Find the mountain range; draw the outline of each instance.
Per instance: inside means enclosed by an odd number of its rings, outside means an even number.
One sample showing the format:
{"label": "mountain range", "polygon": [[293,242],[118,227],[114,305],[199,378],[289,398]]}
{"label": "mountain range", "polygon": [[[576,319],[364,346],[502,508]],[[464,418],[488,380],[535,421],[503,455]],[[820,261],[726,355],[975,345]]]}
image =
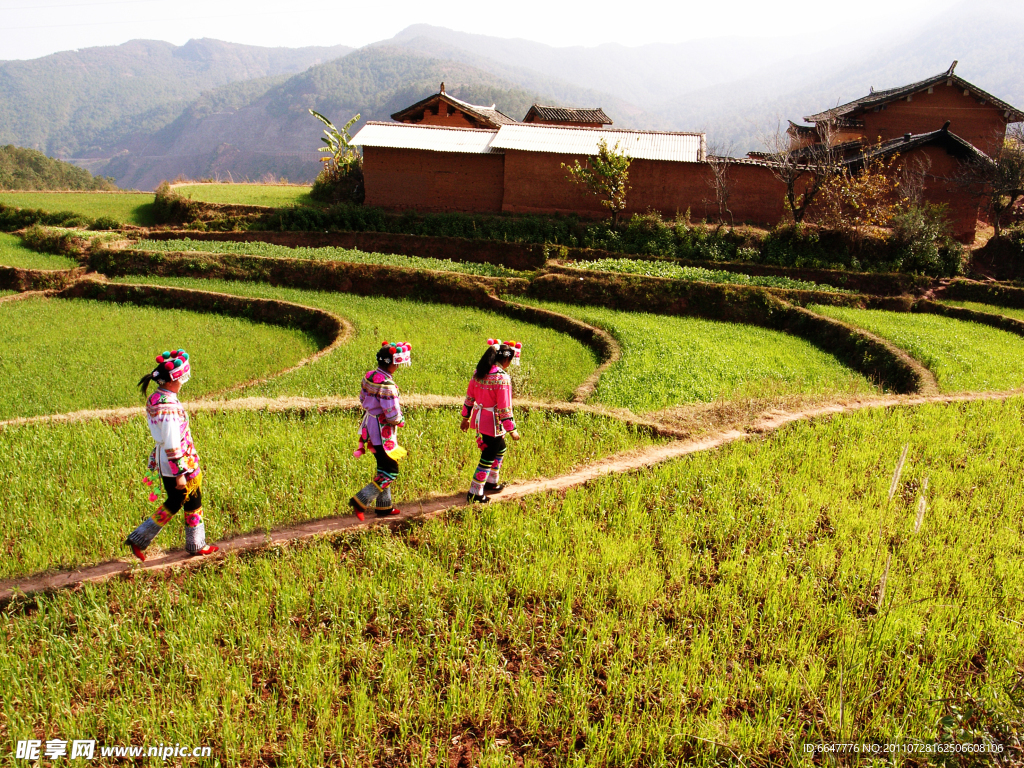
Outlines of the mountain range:
{"label": "mountain range", "polygon": [[756,40],[725,36],[676,44],[555,47],[524,40],[471,34],[429,25],[412,25],[394,37],[356,50],[343,46],[292,49],[246,46],[205,39],[177,46],[157,41],[132,41],[123,45],[61,53],[33,60],[0,62],[0,141],[37,149],[116,179],[120,186],[147,189],[173,177],[255,179],[269,175],[307,182],[316,174],[321,125],[307,113],[311,107],[341,124],[358,112],[364,120],[380,120],[436,91],[443,80],[448,93],[471,103],[491,105],[520,120],[532,103],[602,107],[618,127],[707,131],[710,147],[737,155],[760,147],[759,136],[812,113],[878,89],[906,84],[941,72],[958,59],[958,74],[1013,105],[1024,106],[1024,28],[1024,6],[971,0],[901,28],[859,22],[856,33]]}

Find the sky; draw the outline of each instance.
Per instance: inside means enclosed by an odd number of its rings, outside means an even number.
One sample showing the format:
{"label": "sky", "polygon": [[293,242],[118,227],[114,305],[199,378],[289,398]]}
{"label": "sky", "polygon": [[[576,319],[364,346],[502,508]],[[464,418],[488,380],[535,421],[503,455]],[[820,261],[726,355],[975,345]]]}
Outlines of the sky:
{"label": "sky", "polygon": [[0,0],[0,60],[35,58],[60,51],[119,44],[132,39],[159,39],[179,45],[190,39],[207,37],[237,43],[273,47],[327,46],[340,44],[358,47],[391,37],[413,23],[427,23],[460,31],[509,38],[523,38],[556,46],[616,43],[631,46],[727,36],[753,37],[814,36],[820,44],[823,35],[842,37],[879,29],[870,20],[883,19],[890,30],[955,5],[958,0],[858,0],[855,12],[847,3],[783,4],[752,0],[721,0],[710,2],[634,0],[628,4],[598,0],[590,3],[517,0],[514,6],[497,2],[389,0],[385,2],[343,3],[320,0],[291,0],[274,2],[233,0]]}

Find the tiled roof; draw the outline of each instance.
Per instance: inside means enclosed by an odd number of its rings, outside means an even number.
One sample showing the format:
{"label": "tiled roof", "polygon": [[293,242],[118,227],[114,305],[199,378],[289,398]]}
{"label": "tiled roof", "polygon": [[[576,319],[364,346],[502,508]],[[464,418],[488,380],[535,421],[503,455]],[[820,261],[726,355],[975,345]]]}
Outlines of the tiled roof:
{"label": "tiled roof", "polygon": [[676,133],[569,127],[523,123],[501,127],[491,146],[501,149],[589,156],[596,155],[598,151],[598,142],[603,138],[611,148],[619,144],[619,149],[631,158],[685,162],[703,162],[706,154],[706,142],[704,133]]}
{"label": "tiled roof", "polygon": [[1010,122],[1024,121],[1024,113],[965,80],[953,74],[953,66],[949,70],[921,81],[904,86],[881,91],[873,91],[866,96],[848,103],[804,118],[808,122],[817,122],[849,116],[908,96],[938,84],[948,81],[953,85],[968,91],[976,97],[1004,111]]}
{"label": "tiled roof", "polygon": [[368,122],[357,133],[350,143],[355,146],[361,146],[427,150],[441,152],[473,154],[502,154],[501,150],[492,147],[491,143],[497,132],[496,130],[474,129],[400,123]]}
{"label": "tiled roof", "polygon": [[474,112],[492,121],[496,126],[510,124],[515,124],[518,122],[513,118],[508,116],[496,109],[495,104],[488,107],[473,105],[446,94],[443,95],[450,100],[466,110]]}
{"label": "tiled roof", "polygon": [[401,122],[406,118],[419,113],[434,101],[439,101],[447,103],[479,119],[487,125],[495,128],[505,124],[515,124],[517,121],[501,112],[493,105],[486,107],[478,105],[473,105],[442,92],[432,95],[414,104],[391,115],[392,119]]}
{"label": "tiled roof", "polygon": [[942,129],[926,133],[906,135],[901,138],[893,139],[871,147],[866,147],[863,151],[844,160],[845,165],[855,169],[871,159],[899,154],[924,146],[934,145],[943,147],[948,153],[960,159],[991,161],[989,156],[970,143],[948,130],[948,121]]}
{"label": "tiled roof", "polygon": [[611,125],[613,121],[604,113],[602,108],[566,108],[554,106],[533,104],[524,119],[523,123],[530,122],[531,115],[545,121],[575,123],[594,123],[602,125]]}

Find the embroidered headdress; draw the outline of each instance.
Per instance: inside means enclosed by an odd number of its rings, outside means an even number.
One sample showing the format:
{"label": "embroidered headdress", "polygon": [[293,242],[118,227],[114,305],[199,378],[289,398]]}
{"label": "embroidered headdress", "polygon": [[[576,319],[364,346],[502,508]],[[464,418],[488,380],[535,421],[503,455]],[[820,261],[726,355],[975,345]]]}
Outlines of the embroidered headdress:
{"label": "embroidered headdress", "polygon": [[[522,343],[514,341],[503,341],[499,339],[488,339],[487,343],[498,352],[498,360],[502,360],[511,357],[513,365],[520,366],[522,347]],[[507,350],[502,349],[503,345]]]}
{"label": "embroidered headdress", "polygon": [[165,351],[156,357],[157,366],[150,376],[158,382],[166,382],[177,381],[185,384],[190,378],[191,372],[189,358],[189,354],[182,349],[172,351]]}
{"label": "embroidered headdress", "polygon": [[411,344],[407,342],[392,342],[384,341],[381,348],[377,353],[377,360],[380,365],[389,365],[393,364],[403,366],[411,366]]}

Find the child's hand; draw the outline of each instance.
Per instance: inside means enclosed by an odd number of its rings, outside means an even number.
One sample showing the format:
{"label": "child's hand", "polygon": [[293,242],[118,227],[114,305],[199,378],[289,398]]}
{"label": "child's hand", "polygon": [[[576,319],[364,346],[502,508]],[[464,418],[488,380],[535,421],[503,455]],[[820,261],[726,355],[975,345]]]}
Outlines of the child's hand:
{"label": "child's hand", "polygon": [[510,433],[513,440],[518,441],[520,440],[520,435],[518,431],[514,431]]}
{"label": "child's hand", "polygon": [[187,486],[187,482],[184,474],[182,474],[177,476],[176,481],[176,488],[180,490],[184,490]]}
{"label": "child's hand", "polygon": [[470,425],[470,421],[468,418],[464,418],[461,423],[460,426],[461,431],[467,431]]}

